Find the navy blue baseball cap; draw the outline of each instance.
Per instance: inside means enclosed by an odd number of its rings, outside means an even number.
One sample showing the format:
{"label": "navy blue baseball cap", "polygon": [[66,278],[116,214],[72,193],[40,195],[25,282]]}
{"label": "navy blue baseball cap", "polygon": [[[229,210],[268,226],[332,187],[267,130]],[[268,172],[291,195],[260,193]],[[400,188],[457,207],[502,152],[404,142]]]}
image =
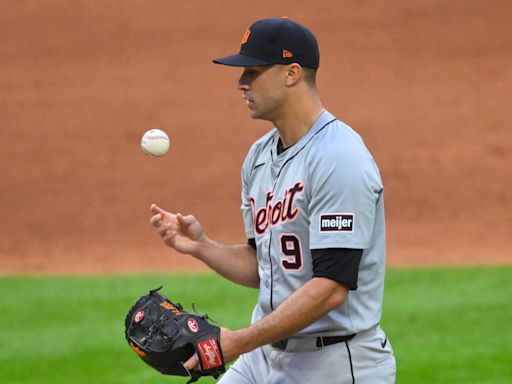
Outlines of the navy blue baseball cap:
{"label": "navy blue baseball cap", "polygon": [[242,43],[239,53],[213,60],[213,63],[239,67],[265,66],[265,65],[297,63],[304,67],[313,68],[319,68],[319,53],[318,44],[316,39],[312,32],[302,25],[285,17],[258,20],[247,29],[242,39]]}

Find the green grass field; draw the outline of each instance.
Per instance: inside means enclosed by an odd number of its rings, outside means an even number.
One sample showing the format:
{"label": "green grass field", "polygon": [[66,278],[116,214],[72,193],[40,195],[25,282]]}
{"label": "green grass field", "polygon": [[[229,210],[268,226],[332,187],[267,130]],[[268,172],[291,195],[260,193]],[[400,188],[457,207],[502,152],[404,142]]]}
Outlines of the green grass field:
{"label": "green grass field", "polygon": [[[234,328],[247,326],[257,291],[237,287],[212,274],[195,275],[82,277],[0,277],[0,328],[1,332],[0,353],[0,384],[50,383],[55,384],[106,383],[185,383],[187,378],[175,378],[161,375],[144,364],[129,348],[124,338],[124,316],[136,298],[149,289],[164,285],[163,293],[190,308],[193,302],[200,313],[207,312],[216,322]],[[388,271],[384,311],[382,324],[395,350],[398,368],[398,383],[410,384],[421,383],[465,384],[472,383],[512,383],[512,267],[484,267],[480,268],[394,269]],[[201,383],[215,383],[213,379],[201,379]]]}

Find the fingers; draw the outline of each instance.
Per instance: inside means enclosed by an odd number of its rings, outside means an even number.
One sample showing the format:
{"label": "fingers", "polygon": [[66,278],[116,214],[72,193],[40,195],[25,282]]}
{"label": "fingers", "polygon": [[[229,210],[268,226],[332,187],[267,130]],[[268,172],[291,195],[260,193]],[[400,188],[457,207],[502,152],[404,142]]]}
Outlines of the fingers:
{"label": "fingers", "polygon": [[150,210],[153,214],[149,221],[151,225],[155,226],[156,227],[159,225],[163,218],[164,211],[155,204],[151,204],[150,209]]}
{"label": "fingers", "polygon": [[150,209],[154,215],[149,219],[150,224],[154,226],[158,234],[166,241],[170,241],[175,236],[176,232],[176,227],[175,220],[173,223],[173,215],[165,211],[159,207],[155,204],[151,204]]}
{"label": "fingers", "polygon": [[198,240],[202,234],[201,227],[193,215],[184,216],[179,213],[175,214],[162,209],[155,204],[151,204],[150,209],[153,214],[149,221],[152,226],[154,226],[157,232],[162,238],[166,244],[174,248],[175,248],[176,239],[187,239]]}
{"label": "fingers", "polygon": [[183,364],[186,369],[190,371],[193,370],[199,370],[200,366],[199,365],[199,360],[197,354],[194,354]]}
{"label": "fingers", "polygon": [[179,223],[181,227],[187,227],[194,223],[196,221],[195,217],[191,215],[185,216],[183,216],[183,215],[179,213],[176,215]]}
{"label": "fingers", "polygon": [[174,237],[176,232],[176,229],[170,224],[165,224],[161,225],[157,225],[156,228],[157,233],[163,238],[164,238],[164,240],[169,237]]}
{"label": "fingers", "polygon": [[150,224],[151,224],[156,227],[157,227],[163,223],[164,219],[174,216],[172,214],[162,209],[155,204],[151,204],[150,209],[153,214],[153,215],[150,219]]}
{"label": "fingers", "polygon": [[163,210],[155,204],[153,204],[155,203],[151,204],[150,209],[154,214],[161,213],[161,214],[165,212],[164,210]]}
{"label": "fingers", "polygon": [[150,224],[152,224],[154,226],[158,226],[162,220],[162,215],[160,214],[156,214],[150,218]]}

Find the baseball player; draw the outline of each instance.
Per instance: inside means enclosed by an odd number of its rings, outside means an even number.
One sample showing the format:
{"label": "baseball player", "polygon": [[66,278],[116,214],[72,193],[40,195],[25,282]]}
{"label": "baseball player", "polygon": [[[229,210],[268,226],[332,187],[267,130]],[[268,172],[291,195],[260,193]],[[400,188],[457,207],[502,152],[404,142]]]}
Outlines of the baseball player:
{"label": "baseball player", "polygon": [[[390,342],[378,324],[381,318],[386,256],[383,186],[377,165],[358,134],[323,108],[315,86],[316,71],[319,66],[319,52],[316,38],[306,27],[286,18],[258,20],[244,32],[240,53],[214,60],[215,63],[243,68],[238,85],[252,118],[270,121],[275,127],[252,146],[242,167],[242,210],[248,244],[228,245],[211,240],[194,217],[167,212],[153,204],[151,222],[168,245],[180,252],[193,255],[223,276],[242,285],[259,289],[259,297],[253,313],[251,326],[237,330],[221,329],[221,345],[226,363],[240,356],[219,382],[224,384],[299,383],[351,383],[386,384],[395,382],[396,365]],[[192,357],[186,363],[187,368],[194,369],[198,358]]]}

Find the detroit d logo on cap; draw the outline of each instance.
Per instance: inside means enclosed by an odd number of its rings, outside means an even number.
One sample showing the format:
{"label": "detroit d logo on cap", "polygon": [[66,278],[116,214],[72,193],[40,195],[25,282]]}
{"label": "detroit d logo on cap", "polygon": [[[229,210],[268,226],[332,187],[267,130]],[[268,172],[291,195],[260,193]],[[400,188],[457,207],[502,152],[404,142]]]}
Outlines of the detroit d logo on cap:
{"label": "detroit d logo on cap", "polygon": [[320,232],[353,232],[354,226],[354,214],[350,213],[345,213],[343,214],[322,214],[320,217]]}

